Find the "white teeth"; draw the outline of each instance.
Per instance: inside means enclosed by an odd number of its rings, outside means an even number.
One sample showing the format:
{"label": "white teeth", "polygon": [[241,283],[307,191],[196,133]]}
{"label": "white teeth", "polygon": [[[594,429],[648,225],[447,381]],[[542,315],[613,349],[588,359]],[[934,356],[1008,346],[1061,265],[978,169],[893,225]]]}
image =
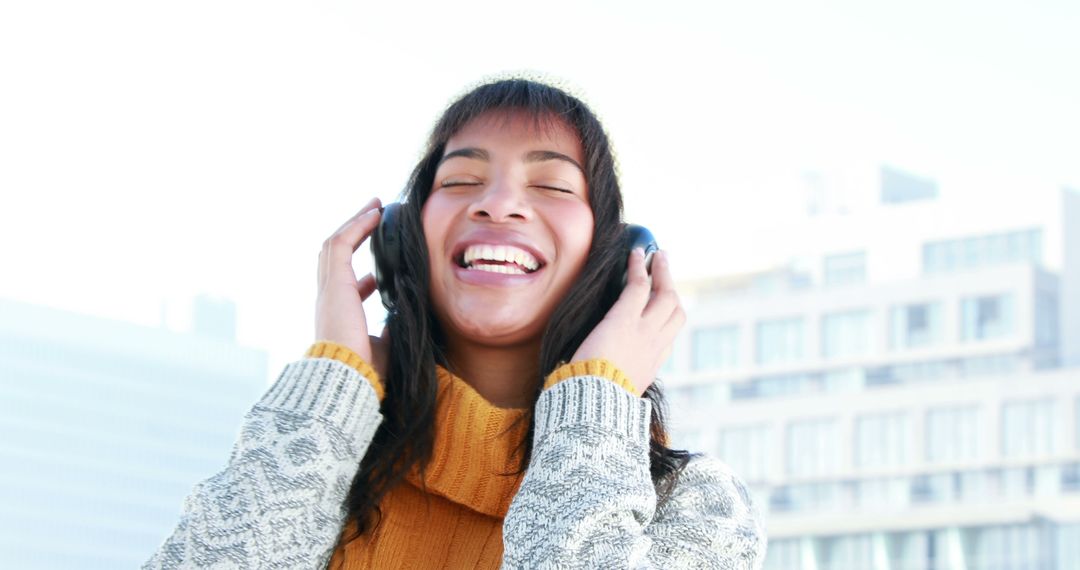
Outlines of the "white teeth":
{"label": "white teeth", "polygon": [[[526,251],[511,245],[489,245],[484,244],[468,246],[465,251],[463,257],[463,261],[466,266],[470,266],[476,260],[511,262],[530,271],[534,271],[539,267],[539,263],[531,254]],[[520,271],[519,267],[503,266],[497,266],[513,269],[515,274]],[[494,265],[484,264],[489,267]]]}
{"label": "white teeth", "polygon": [[468,267],[469,270],[483,271],[514,275],[525,275],[526,272],[517,267],[509,265],[476,264],[475,264]]}

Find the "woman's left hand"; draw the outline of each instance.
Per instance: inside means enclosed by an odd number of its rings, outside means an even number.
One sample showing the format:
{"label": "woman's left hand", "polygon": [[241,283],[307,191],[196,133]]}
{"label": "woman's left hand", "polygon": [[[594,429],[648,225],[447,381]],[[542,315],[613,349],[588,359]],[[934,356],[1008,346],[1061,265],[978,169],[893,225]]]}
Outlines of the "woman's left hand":
{"label": "woman's left hand", "polygon": [[609,360],[625,374],[641,394],[652,384],[660,368],[669,355],[676,335],[687,319],[678,298],[670,272],[666,252],[658,251],[653,255],[651,280],[646,268],[643,250],[637,247],[631,252],[628,264],[627,283],[619,298],[574,354],[573,362],[601,358]]}

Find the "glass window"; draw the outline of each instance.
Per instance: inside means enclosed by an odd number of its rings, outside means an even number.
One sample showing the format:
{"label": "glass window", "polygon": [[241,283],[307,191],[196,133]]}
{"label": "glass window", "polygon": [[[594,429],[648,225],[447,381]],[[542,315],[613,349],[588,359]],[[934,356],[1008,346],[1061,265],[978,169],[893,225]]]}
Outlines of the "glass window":
{"label": "glass window", "polygon": [[1054,427],[1056,419],[1054,401],[1049,399],[1042,400],[1018,401],[1003,403],[1001,429],[1001,451],[1003,456],[1008,458],[1037,456],[1051,454],[1056,451]]}
{"label": "glass window", "polygon": [[668,387],[666,393],[671,409],[675,413],[691,409],[708,409],[722,405],[729,401],[729,385],[719,382],[704,382],[706,383],[688,384]]}
{"label": "glass window", "polygon": [[931,570],[930,562],[931,556],[930,549],[931,537],[928,531],[920,530],[916,531],[898,532],[889,533],[886,537],[886,547],[891,564],[887,567],[896,570]]}
{"label": "glass window", "polygon": [[983,569],[998,568],[1002,569],[1025,568],[1039,569],[1046,568],[1069,568],[1055,564],[1047,557],[1051,552],[1051,534],[1058,526],[1035,523],[1025,523],[996,526],[975,527],[968,531],[969,561],[969,568]]}
{"label": "glass window", "polygon": [[1002,294],[967,298],[962,300],[961,309],[961,339],[965,341],[980,340],[988,340],[1008,337],[1014,333],[1014,296],[1010,294]]}
{"label": "glass window", "polygon": [[860,508],[868,510],[893,509],[893,510],[903,508],[909,505],[909,482],[907,477],[894,477],[890,478],[857,480],[855,492],[855,502]]}
{"label": "glass window", "polygon": [[792,476],[815,476],[836,474],[839,467],[839,451],[840,442],[837,436],[836,420],[830,419],[815,419],[794,421],[787,426],[786,451],[786,473]]}
{"label": "glass window", "polygon": [[960,366],[963,376],[968,377],[973,377],[999,375],[1010,374],[1016,371],[1020,365],[1019,358],[1014,354],[1001,354],[993,355],[977,356],[963,359],[959,361]]}
{"label": "glass window", "polygon": [[1042,264],[1042,232],[1038,228],[1013,232],[928,243],[923,245],[923,271],[928,274],[948,272],[985,266],[1012,263],[1023,263]]}
{"label": "glass window", "polygon": [[693,361],[693,369],[697,371],[710,370],[721,370],[733,368],[738,365],[738,329],[734,326],[724,326],[695,330],[692,337]]}
{"label": "glass window", "polygon": [[828,286],[835,286],[862,283],[866,281],[866,257],[864,252],[826,256],[824,264],[824,283]]}
{"label": "glass window", "polygon": [[911,478],[911,503],[942,503],[954,501],[957,495],[958,479],[953,473],[940,473],[929,475],[919,475]]}
{"label": "glass window", "polygon": [[788,318],[761,322],[757,324],[756,353],[757,364],[764,365],[790,363],[802,360],[804,356],[804,334],[803,330],[804,322],[802,318]]}
{"label": "glass window", "polygon": [[941,303],[918,303],[892,307],[890,345],[893,349],[905,349],[925,347],[939,344],[943,339],[942,307]]}
{"label": "glass window", "polygon": [[885,414],[864,416],[857,418],[855,428],[854,462],[857,468],[879,468],[903,465],[908,462],[911,444],[910,425],[907,413],[896,412]]}
{"label": "glass window", "polygon": [[1059,332],[1059,307],[1057,294],[1046,291],[1038,291],[1035,297],[1035,343],[1041,347],[1052,347],[1057,345]]}
{"label": "glass window", "polygon": [[927,412],[926,422],[925,443],[926,461],[933,463],[944,463],[978,459],[981,455],[981,415],[978,406],[951,407],[935,408]]}
{"label": "glass window", "polygon": [[865,355],[870,352],[872,332],[870,312],[866,310],[859,310],[832,314],[824,316],[822,320],[822,357],[827,358],[841,358]]}
{"label": "glass window", "polygon": [[819,551],[821,562],[820,570],[849,570],[859,568],[875,568],[873,541],[870,534],[860,534],[847,536],[827,537],[819,539]]}
{"label": "glass window", "polygon": [[802,543],[803,539],[795,538],[785,539],[769,540],[763,570],[787,570],[803,568],[803,552]]}
{"label": "glass window", "polygon": [[763,425],[724,428],[721,432],[719,455],[720,459],[730,465],[735,472],[748,482],[758,481],[767,479],[771,473],[771,454],[773,449],[771,427]]}

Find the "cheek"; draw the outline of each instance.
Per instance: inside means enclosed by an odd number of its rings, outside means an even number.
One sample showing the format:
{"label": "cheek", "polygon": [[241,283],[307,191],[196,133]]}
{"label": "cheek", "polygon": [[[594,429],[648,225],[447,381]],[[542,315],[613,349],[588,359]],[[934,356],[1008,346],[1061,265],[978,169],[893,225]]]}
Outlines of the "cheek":
{"label": "cheek", "polygon": [[438,198],[438,194],[433,194],[428,200],[422,209],[421,216],[422,226],[430,259],[433,263],[437,260],[442,259],[442,247],[446,240],[449,222],[451,218],[448,205],[444,200]]}
{"label": "cheek", "polygon": [[590,250],[594,225],[594,219],[590,208],[586,205],[582,205],[572,208],[567,208],[557,214],[559,236],[564,249],[563,254],[574,260],[578,270],[584,263]]}

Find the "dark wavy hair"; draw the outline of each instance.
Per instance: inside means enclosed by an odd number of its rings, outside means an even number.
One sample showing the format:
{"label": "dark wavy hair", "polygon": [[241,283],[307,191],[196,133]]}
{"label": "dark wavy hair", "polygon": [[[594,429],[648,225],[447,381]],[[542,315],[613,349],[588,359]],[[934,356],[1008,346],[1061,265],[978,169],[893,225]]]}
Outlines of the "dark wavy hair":
{"label": "dark wavy hair", "polygon": [[[451,104],[435,125],[423,155],[404,190],[399,214],[402,239],[400,270],[394,274],[393,298],[387,320],[390,342],[381,422],[353,481],[346,501],[349,517],[356,520],[357,532],[349,541],[378,526],[379,503],[388,491],[402,482],[410,468],[424,469],[431,457],[436,426],[434,420],[437,390],[436,365],[447,366],[443,333],[431,307],[429,293],[429,261],[421,220],[421,209],[431,193],[436,170],[449,139],[472,120],[489,111],[510,111],[527,113],[538,129],[548,128],[560,121],[571,127],[580,138],[584,152],[588,199],[595,220],[592,242],[583,271],[554,312],[543,334],[533,402],[539,397],[546,376],[570,358],[616,300],[620,290],[610,277],[623,272],[628,254],[622,242],[622,200],[613,154],[606,134],[596,116],[580,100],[553,86],[525,79],[509,79],[488,83],[473,89]],[[660,387],[654,382],[643,395],[653,404],[650,431],[650,471],[661,501],[668,496],[679,471],[687,464],[689,453],[666,447],[665,406]],[[531,454],[534,418],[527,413],[528,432],[520,452],[520,470],[526,470]]]}

